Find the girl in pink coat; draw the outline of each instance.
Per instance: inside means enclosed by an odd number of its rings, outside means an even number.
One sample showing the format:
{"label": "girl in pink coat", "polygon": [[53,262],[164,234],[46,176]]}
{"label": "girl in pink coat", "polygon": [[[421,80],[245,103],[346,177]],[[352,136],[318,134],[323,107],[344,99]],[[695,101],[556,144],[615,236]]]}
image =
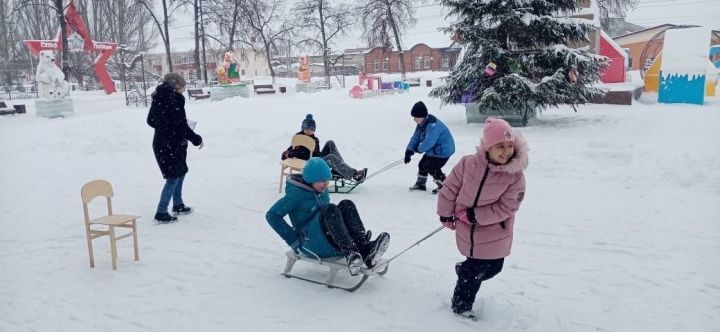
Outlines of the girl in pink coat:
{"label": "girl in pink coat", "polygon": [[488,118],[485,123],[482,140],[475,154],[464,156],[444,182],[438,197],[437,212],[443,225],[450,229],[455,230],[457,246],[461,254],[468,258],[455,266],[458,280],[453,293],[452,304],[453,312],[464,318],[477,319],[471,310],[481,283],[497,275],[502,269],[504,258],[510,254],[516,212],[519,208],[525,194],[525,180],[523,172],[528,164],[528,146],[523,137],[502,119]]}

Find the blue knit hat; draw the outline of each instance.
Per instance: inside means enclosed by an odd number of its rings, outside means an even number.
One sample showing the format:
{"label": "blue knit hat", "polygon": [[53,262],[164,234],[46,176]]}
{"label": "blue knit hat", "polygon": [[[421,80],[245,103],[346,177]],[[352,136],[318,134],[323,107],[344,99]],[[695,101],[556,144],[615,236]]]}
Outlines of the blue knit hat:
{"label": "blue knit hat", "polygon": [[312,114],[307,114],[305,119],[302,122],[301,126],[301,130],[309,129],[315,131],[316,129],[316,124]]}
{"label": "blue knit hat", "polygon": [[330,168],[326,162],[321,158],[317,157],[313,157],[308,160],[304,166],[302,175],[305,182],[310,184],[318,182],[329,181],[332,177]]}

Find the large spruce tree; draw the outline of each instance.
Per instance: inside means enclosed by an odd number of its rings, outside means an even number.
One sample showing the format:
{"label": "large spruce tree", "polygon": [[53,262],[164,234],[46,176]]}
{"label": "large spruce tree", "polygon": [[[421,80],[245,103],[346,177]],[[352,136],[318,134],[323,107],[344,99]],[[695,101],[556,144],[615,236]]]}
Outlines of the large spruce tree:
{"label": "large spruce tree", "polygon": [[441,4],[451,9],[449,15],[460,20],[447,29],[463,46],[463,54],[449,74],[446,84],[431,91],[430,95],[441,99],[443,104],[448,104],[472,101],[478,103],[480,113],[497,112],[522,116],[524,123],[539,110],[562,104],[583,104],[595,97],[602,95],[603,91],[589,86],[598,81],[602,71],[607,65],[607,58],[591,53],[588,46],[589,32],[596,28],[588,20],[569,17],[578,11],[578,0],[440,0]]}

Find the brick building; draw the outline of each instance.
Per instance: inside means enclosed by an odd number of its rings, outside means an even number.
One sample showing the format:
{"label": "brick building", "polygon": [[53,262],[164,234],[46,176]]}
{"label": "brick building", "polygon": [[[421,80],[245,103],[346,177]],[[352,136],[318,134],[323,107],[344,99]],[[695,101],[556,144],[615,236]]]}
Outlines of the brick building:
{"label": "brick building", "polygon": [[[404,51],[405,68],[406,72],[433,71],[448,71],[456,64],[460,51],[460,45],[454,43],[446,47],[432,47],[424,43],[419,43]],[[391,50],[387,51],[380,47],[375,47],[364,52],[364,66],[365,72],[369,74],[378,73],[400,73],[400,60],[399,53]]]}

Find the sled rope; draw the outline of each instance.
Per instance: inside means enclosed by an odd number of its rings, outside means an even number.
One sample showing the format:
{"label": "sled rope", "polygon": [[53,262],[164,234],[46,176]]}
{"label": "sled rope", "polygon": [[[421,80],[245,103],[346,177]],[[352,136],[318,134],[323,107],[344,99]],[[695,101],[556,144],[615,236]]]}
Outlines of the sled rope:
{"label": "sled rope", "polygon": [[394,162],[382,168],[367,176],[365,179],[366,180],[371,178],[392,168],[402,164],[404,161],[404,159],[400,159],[400,160]]}
{"label": "sled rope", "polygon": [[434,235],[442,230],[445,226],[439,226],[439,227],[418,241],[408,247],[388,260],[385,261],[380,264],[379,264],[371,270],[375,271],[381,267],[386,265],[412,248],[418,245],[422,242]]}

